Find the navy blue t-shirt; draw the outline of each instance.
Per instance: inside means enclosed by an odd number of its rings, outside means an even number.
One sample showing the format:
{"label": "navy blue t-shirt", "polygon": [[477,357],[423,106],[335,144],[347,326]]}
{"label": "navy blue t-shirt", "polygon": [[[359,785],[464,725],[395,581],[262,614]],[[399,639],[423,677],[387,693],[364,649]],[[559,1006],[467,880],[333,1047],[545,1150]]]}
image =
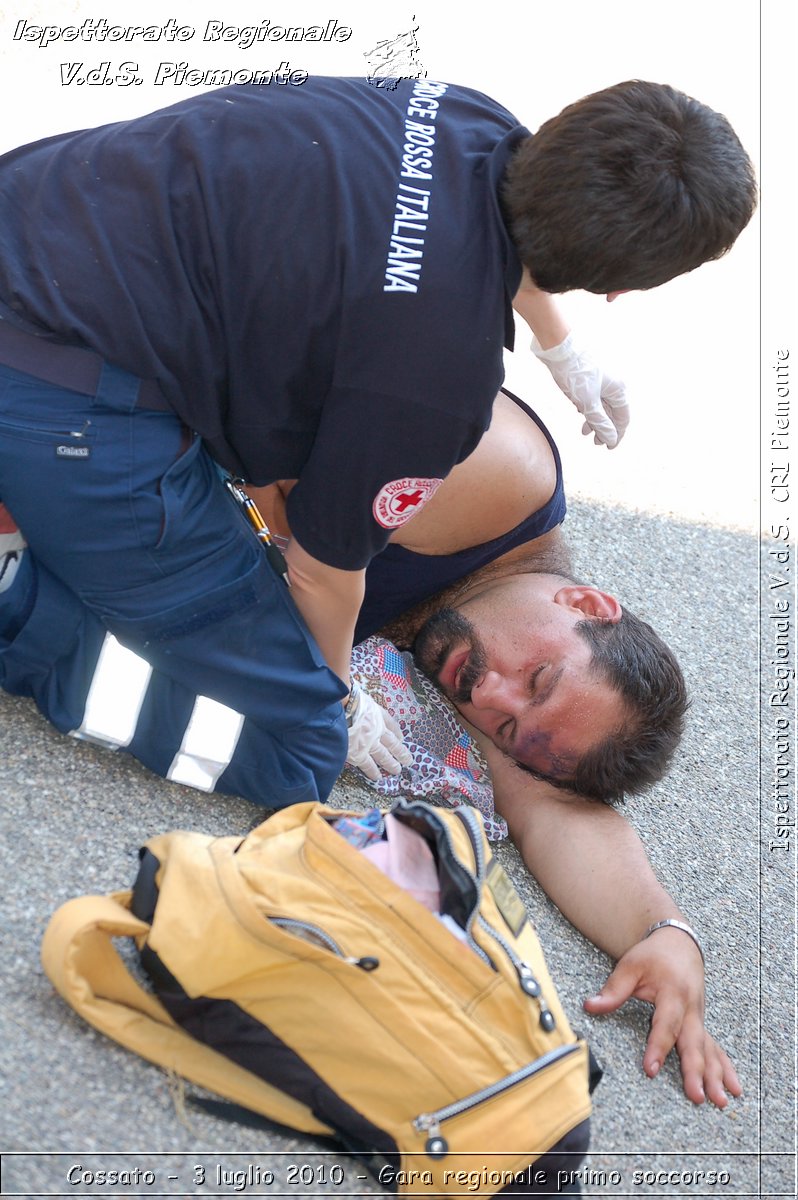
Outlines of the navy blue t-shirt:
{"label": "navy blue t-shirt", "polygon": [[299,479],[288,501],[288,517],[300,545],[322,562],[348,569],[362,568],[477,442],[486,427],[503,374],[502,348],[512,343],[511,299],[520,282],[521,266],[502,219],[497,189],[509,156],[527,132],[507,110],[475,90],[409,79],[390,91],[357,79],[313,78],[301,86],[236,86],[201,95],[141,118],[47,139],[0,157],[0,317],[53,340],[86,347],[143,378],[157,380],[172,409],[201,435],[218,462],[258,486],[282,477]]}
{"label": "navy blue t-shirt", "polygon": [[354,638],[355,644],[376,633],[421,602],[431,598],[517,547],[529,544],[563,522],[567,513],[561,459],[554,439],[540,417],[518,397],[506,389],[501,389],[537,425],[548,441],[554,461],[556,474],[553,492],[545,504],[511,529],[487,542],[448,554],[421,554],[392,541],[370,561],[366,572],[365,595],[358,617]]}

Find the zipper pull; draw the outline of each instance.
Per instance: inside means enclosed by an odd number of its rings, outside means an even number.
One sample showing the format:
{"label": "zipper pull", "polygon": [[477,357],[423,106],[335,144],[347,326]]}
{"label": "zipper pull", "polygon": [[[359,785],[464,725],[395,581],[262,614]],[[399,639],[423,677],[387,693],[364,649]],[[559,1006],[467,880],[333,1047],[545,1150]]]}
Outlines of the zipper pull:
{"label": "zipper pull", "polygon": [[543,996],[539,983],[526,963],[520,962],[517,965],[517,971],[521,988],[527,995],[537,999],[540,1011],[539,1023],[545,1032],[552,1032],[556,1026],[556,1021]]}
{"label": "zipper pull", "polygon": [[344,961],[351,965],[358,967],[366,972],[370,972],[377,969],[380,964],[380,960],[373,956],[353,957],[347,956]]}
{"label": "zipper pull", "polygon": [[427,1132],[428,1136],[425,1145],[425,1151],[431,1158],[442,1158],[447,1155],[449,1148],[448,1143],[440,1132],[440,1125],[434,1116],[427,1114],[420,1114],[413,1123],[418,1132]]}
{"label": "zipper pull", "polygon": [[551,1032],[556,1028],[556,1020],[552,1012],[548,1007],[542,993],[539,998],[540,1014],[539,1022],[544,1031]]}

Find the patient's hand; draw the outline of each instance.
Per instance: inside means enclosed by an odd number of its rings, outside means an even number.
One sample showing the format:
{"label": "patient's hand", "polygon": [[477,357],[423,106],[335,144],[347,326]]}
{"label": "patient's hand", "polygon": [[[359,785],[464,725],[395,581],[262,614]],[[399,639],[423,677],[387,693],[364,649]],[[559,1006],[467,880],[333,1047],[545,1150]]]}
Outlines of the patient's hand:
{"label": "patient's hand", "polygon": [[685,1094],[697,1105],[708,1099],[722,1109],[728,1104],[727,1093],[738,1097],[742,1090],[735,1070],[729,1058],[704,1028],[704,973],[700,952],[685,934],[675,929],[663,929],[633,946],[622,956],[598,995],[584,1001],[584,1008],[593,1015],[614,1012],[633,996],[654,1005],[651,1027],[643,1060],[643,1068],[651,1078],[655,1077],[670,1050],[675,1047],[679,1056]]}

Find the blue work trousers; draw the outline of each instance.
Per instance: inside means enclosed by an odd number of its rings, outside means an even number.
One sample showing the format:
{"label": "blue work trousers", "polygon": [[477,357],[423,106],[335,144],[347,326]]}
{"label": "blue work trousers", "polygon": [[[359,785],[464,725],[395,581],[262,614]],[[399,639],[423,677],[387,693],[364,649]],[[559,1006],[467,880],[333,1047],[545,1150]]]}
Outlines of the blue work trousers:
{"label": "blue work trousers", "polygon": [[0,365],[0,495],[30,544],[23,566],[0,608],[15,636],[7,639],[0,614],[0,686],[13,693],[33,696],[43,713],[62,731],[128,750],[158,774],[199,787],[241,795],[269,808],[326,797],[345,761],[347,738],[341,702],[345,685],[326,665],[289,594],[228,493],[201,442],[172,413],[138,407],[139,381],[129,373],[105,364],[94,395],[86,395]]}

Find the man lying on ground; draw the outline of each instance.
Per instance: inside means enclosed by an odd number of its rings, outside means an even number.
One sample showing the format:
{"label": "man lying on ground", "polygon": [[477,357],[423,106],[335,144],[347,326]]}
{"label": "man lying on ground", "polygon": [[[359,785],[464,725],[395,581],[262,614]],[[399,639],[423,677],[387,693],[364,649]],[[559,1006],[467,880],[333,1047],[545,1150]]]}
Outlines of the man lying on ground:
{"label": "man lying on ground", "polygon": [[[652,925],[684,918],[656,879],[637,835],[617,812],[572,790],[608,799],[640,788],[661,775],[678,739],[684,705],[683,683],[674,659],[649,627],[624,613],[615,597],[567,578],[571,563],[559,527],[565,512],[559,456],[541,424],[507,395],[498,396],[490,429],[468,460],[456,468],[421,513],[397,529],[386,550],[372,562],[358,636],[383,628],[403,648],[425,627],[419,654],[476,728],[490,771],[496,807],[533,874],[573,925],[620,962],[589,1011],[609,1012],[633,995],[656,1005],[643,1066],[653,1077],[674,1044],[680,1056],[686,1094],[697,1104],[707,1097],[721,1107],[740,1089],[732,1065],[703,1027],[703,959],[692,938],[671,924],[646,936]],[[192,694],[175,679],[156,637],[149,646],[147,662],[114,637],[92,611],[39,563],[33,585],[0,591],[0,684],[11,693],[33,696],[43,713],[63,732],[128,751],[161,776],[205,790],[234,793],[270,807],[278,784],[281,803],[291,802],[292,779],[273,774],[258,726],[235,710],[235,678],[228,703]],[[639,692],[627,701],[612,674],[662,695],[648,716],[648,755],[630,754],[640,740]],[[29,556],[8,512],[0,507],[0,531],[22,578]],[[286,532],[280,507],[291,482],[259,492],[258,499],[275,530]],[[602,639],[631,627],[636,633],[608,656]],[[318,772],[319,741],[309,729],[305,742],[308,767]],[[283,719],[291,736],[291,679],[286,675]],[[282,646],[272,639],[270,653],[281,668]],[[297,785],[295,800],[309,799],[306,790]],[[505,750],[525,760],[524,772]]]}
{"label": "man lying on ground", "polygon": [[[661,919],[686,920],[655,878],[640,840],[622,815],[601,801],[644,790],[663,775],[679,739],[686,702],[684,683],[674,656],[646,623],[624,610],[613,596],[573,581],[570,552],[560,529],[565,513],[561,465],[556,446],[540,420],[507,392],[497,396],[491,426],[472,455],[455,469],[421,513],[395,531],[387,548],[370,563],[357,633],[360,641],[378,632],[391,642],[369,642],[354,651],[355,672],[379,681],[380,697],[402,722],[401,704],[392,705],[387,676],[395,673],[395,701],[407,662],[397,651],[414,649],[419,663],[471,724],[471,736],[451,726],[444,752],[434,764],[417,761],[412,784],[421,793],[434,775],[436,794],[457,798],[457,776],[442,769],[457,763],[477,772],[468,800],[481,808],[496,833],[504,821],[530,870],[564,914],[588,938],[620,962],[599,995],[585,1003],[591,1013],[611,1012],[633,995],[657,1005],[642,1065],[653,1078],[674,1045],[679,1052],[686,1094],[697,1104],[707,1097],[722,1108],[740,1089],[732,1064],[703,1028],[703,962],[699,949],[683,931],[668,925],[647,938],[644,933]],[[284,505],[291,481],[254,493],[273,531],[287,535]],[[497,824],[473,748],[477,741],[488,764]],[[402,726],[408,742],[411,724],[423,746],[427,709]],[[396,789],[387,777],[382,790]]]}

